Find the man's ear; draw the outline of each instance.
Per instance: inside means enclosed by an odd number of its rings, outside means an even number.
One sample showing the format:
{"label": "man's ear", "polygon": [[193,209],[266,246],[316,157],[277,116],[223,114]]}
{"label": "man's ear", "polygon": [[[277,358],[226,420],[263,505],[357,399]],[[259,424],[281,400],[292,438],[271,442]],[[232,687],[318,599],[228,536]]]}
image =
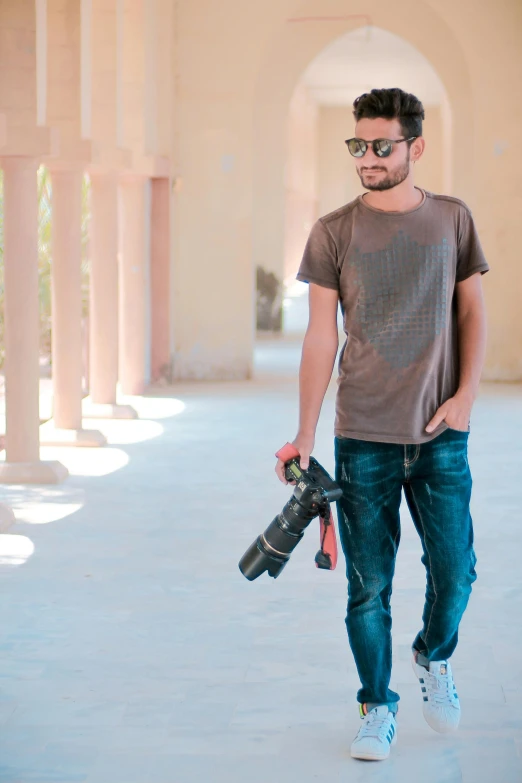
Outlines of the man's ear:
{"label": "man's ear", "polygon": [[412,142],[410,155],[412,162],[418,161],[422,156],[424,152],[425,146],[425,141],[423,137],[419,137]]}

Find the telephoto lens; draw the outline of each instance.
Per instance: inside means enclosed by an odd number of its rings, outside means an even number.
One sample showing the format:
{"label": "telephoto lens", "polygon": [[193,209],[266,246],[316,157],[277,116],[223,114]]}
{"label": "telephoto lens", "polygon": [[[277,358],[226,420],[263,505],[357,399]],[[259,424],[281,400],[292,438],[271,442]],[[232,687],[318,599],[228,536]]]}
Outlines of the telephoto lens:
{"label": "telephoto lens", "polygon": [[291,500],[287,503],[282,511],[248,549],[239,563],[239,567],[244,576],[251,581],[261,575],[264,571],[268,571],[269,576],[276,578],[281,572],[288,561],[292,552],[302,538],[305,529],[317,513],[310,514],[296,502]]}
{"label": "telephoto lens", "polygon": [[[321,542],[321,549],[315,560],[317,567],[331,570],[335,567],[336,555],[335,535],[329,503],[341,498],[342,491],[325,470],[314,458],[310,456],[309,467],[305,472],[300,468],[298,452],[289,443],[277,455],[285,454],[292,457],[285,462],[285,474],[288,481],[295,481],[295,489],[291,498],[285,505],[281,513],[277,515],[266,529],[253,543],[244,554],[239,563],[239,569],[248,580],[253,581],[266,571],[273,579],[278,576],[288,561],[292,552],[298,544],[311,520],[320,516],[326,533]],[[330,553],[325,550],[324,543],[328,527],[332,528],[334,553]]]}

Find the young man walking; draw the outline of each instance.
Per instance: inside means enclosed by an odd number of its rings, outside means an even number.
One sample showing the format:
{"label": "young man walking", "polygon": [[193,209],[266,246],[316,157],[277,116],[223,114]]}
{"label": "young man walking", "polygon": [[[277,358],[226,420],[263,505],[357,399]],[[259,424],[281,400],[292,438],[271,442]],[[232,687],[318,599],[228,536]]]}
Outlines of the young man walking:
{"label": "young man walking", "polygon": [[[314,446],[315,431],[338,348],[337,309],[340,301],[347,340],[340,354],[335,431],[336,479],[344,491],[338,506],[339,533],[347,567],[348,599],[346,627],[362,687],[357,694],[362,724],[350,750],[354,758],[379,760],[387,758],[395,738],[399,694],[389,688],[392,660],[390,596],[400,533],[399,508],[403,491],[422,545],[427,578],[422,627],[412,645],[412,666],[420,684],[424,717],[434,730],[444,733],[458,728],[460,707],[449,660],[457,645],[458,629],[476,576],[472,521],[469,508],[472,483],[467,456],[470,415],[483,365],[486,331],[480,276],[488,270],[469,208],[458,199],[426,192],[414,186],[413,169],[425,150],[422,135],[423,106],[417,98],[398,89],[381,89],[361,96],[354,103],[355,137],[346,141],[366,193],[316,222],[311,232],[297,278],[310,284],[310,316],[301,359],[299,431],[294,441],[305,469]],[[285,483],[281,460],[275,470]]]}

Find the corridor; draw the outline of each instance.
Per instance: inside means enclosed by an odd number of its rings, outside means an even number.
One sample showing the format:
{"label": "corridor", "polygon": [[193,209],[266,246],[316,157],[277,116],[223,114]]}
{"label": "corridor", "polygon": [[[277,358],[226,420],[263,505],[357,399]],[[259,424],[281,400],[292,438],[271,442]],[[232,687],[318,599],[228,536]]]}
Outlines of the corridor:
{"label": "corridor", "polygon": [[[315,781],[418,781],[421,769],[423,783],[519,783],[522,778],[522,672],[520,666],[522,600],[521,543],[522,390],[520,386],[484,385],[474,412],[469,455],[475,479],[473,503],[479,576],[461,630],[461,643],[453,661],[463,709],[462,728],[456,737],[436,736],[422,720],[420,693],[409,663],[409,645],[419,627],[424,585],[419,542],[406,511],[393,596],[395,660],[392,687],[402,693],[398,742],[389,761],[369,767],[348,757],[350,743],[358,727],[357,678],[344,631],[345,583],[342,558],[335,573],[317,571],[312,560],[318,547],[318,526],[313,523],[278,580],[246,581],[237,568],[239,557],[285,503],[289,494],[273,474],[274,451],[296,432],[299,341],[259,342],[256,353],[257,380],[245,383],[181,384],[168,394],[158,388],[145,397],[131,398],[141,419],[92,422],[110,441],[104,449],[42,448],[42,459],[60,459],[71,475],[60,487],[0,487],[0,500],[14,508],[18,523],[0,538],[1,615],[0,656],[0,782],[7,783],[311,783]],[[326,402],[314,455],[332,470],[333,385]]]}

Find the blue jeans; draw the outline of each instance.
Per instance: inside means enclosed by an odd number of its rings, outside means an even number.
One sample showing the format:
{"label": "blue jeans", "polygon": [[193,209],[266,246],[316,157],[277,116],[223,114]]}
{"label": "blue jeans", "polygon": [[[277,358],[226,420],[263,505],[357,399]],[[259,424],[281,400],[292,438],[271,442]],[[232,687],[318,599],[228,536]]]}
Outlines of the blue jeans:
{"label": "blue jeans", "polygon": [[459,624],[468,602],[472,584],[476,579],[472,521],[469,508],[472,482],[467,455],[468,433],[448,429],[431,441],[416,445],[402,445],[370,442],[346,438],[335,438],[336,480],[344,492],[337,504],[340,540],[345,557],[348,583],[347,632],[362,686],[357,695],[358,702],[371,705],[386,704],[395,712],[400,695],[389,688],[392,663],[392,622],[390,603],[396,555],[400,539],[399,509],[403,490],[416,529],[421,539],[427,578],[422,628],[411,646],[422,655],[421,662],[449,659],[457,645]]}

